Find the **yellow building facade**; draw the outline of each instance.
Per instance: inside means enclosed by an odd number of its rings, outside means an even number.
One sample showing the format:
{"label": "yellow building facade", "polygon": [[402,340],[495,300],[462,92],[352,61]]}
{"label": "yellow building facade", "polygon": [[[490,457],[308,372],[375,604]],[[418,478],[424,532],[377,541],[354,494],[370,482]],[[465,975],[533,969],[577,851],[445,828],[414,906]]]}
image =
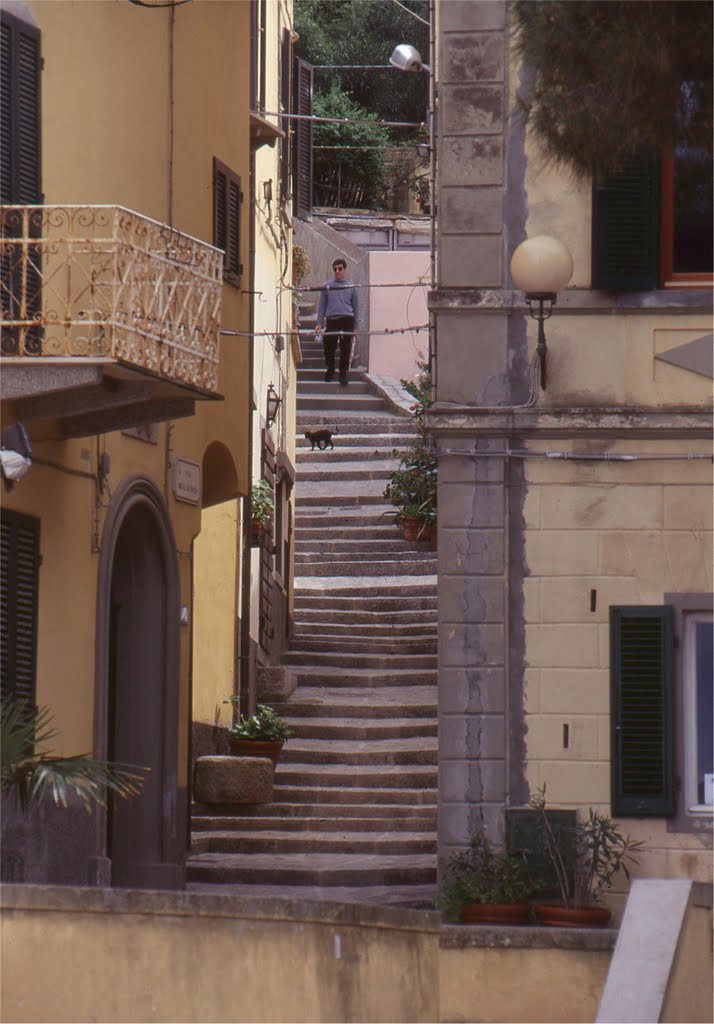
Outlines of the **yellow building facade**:
{"label": "yellow building facade", "polygon": [[[255,317],[258,274],[279,288],[290,269],[290,224],[256,256],[255,164],[268,159],[278,183],[282,138],[276,107],[257,131],[252,81],[258,62],[272,89],[280,68],[282,29],[291,27],[287,4],[261,5],[247,2],[156,4],[121,1],[3,3],[3,79],[9,111],[3,170],[3,449],[21,449],[17,424],[23,424],[33,452],[24,478],[5,482],[3,497],[3,609],[11,634],[3,667],[3,696],[16,692],[53,710],[58,754],[85,752],[151,768],[140,797],[91,815],[42,807],[33,821],[20,817],[3,825],[19,852],[10,873],[25,880],[182,886],[191,773],[192,721],[213,722],[215,705],[235,693],[254,700],[254,665],[261,657],[257,610],[250,614],[252,554],[245,527],[261,432],[283,431],[272,445],[286,459],[292,364],[290,291],[273,317]],[[264,330],[284,335],[285,345],[257,368],[254,333]],[[265,423],[265,376],[282,387],[280,416],[271,428]],[[289,181],[284,180],[281,218],[289,200]]]}
{"label": "yellow building facade", "polygon": [[[712,881],[711,647],[712,625],[712,417],[711,262],[690,273],[666,270],[666,163],[651,192],[653,206],[644,211],[646,180],[629,175],[603,183],[577,176],[547,160],[524,115],[533,69],[524,68],[514,43],[514,11],[508,3],[440,4],[438,141],[439,195],[438,285],[430,300],[436,324],[436,394],[429,420],[439,452],[440,702],[440,849],[444,855],[461,846],[479,823],[502,837],[515,811],[520,816],[533,792],[545,786],[548,806],[586,814],[590,806],[612,816],[623,830],[645,843],[635,876]],[[565,243],[574,269],[547,321],[547,382],[537,350],[538,326],[510,272],[512,254],[523,241],[545,235]],[[623,254],[607,251],[617,225],[653,268],[647,280],[627,280]],[[603,228],[612,197],[624,204]]]}

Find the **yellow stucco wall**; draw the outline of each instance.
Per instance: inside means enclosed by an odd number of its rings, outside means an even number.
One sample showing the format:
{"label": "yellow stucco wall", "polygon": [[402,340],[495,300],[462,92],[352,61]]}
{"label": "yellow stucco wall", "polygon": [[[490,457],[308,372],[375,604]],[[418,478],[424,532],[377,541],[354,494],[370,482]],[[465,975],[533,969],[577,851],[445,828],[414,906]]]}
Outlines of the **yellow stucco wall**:
{"label": "yellow stucco wall", "polygon": [[230,723],[230,709],[222,704],[234,692],[235,660],[233,644],[225,642],[235,635],[237,607],[236,572],[240,520],[238,501],[228,501],[204,510],[201,519],[201,531],[194,543],[195,566],[200,569],[200,600],[196,601],[194,615],[193,678],[193,720],[213,723],[218,705],[223,725]]}
{"label": "yellow stucco wall", "polygon": [[609,951],[530,948],[468,948],[456,949],[442,948],[439,953],[439,988],[440,1020],[456,1024],[478,1021],[501,1022],[542,1022],[546,1024],[589,1022],[594,1020],[611,956]]}
{"label": "yellow stucco wall", "polygon": [[[666,593],[712,593],[712,469],[710,461],[658,461],[653,457],[710,453],[709,439],[637,438],[623,416],[619,438],[600,434],[589,423],[587,436],[575,433],[528,445],[535,453],[562,450],[641,455],[653,461],[576,463],[534,458],[525,460],[525,618],[527,779],[532,790],[546,784],[549,805],[586,808],[591,805],[610,813],[609,606],[615,604],[662,604]],[[526,143],[527,235],[549,234],[564,241],[574,258],[574,274],[547,326],[548,389],[537,396],[542,407],[661,409],[687,406],[703,410],[711,406],[712,379],[660,361],[655,356],[711,332],[711,318],[707,313],[675,314],[657,308],[617,310],[601,292],[587,302],[590,285],[591,183],[543,160],[530,134]],[[712,877],[711,832],[703,828],[693,833],[668,832],[666,819],[621,819],[621,828],[647,843],[634,877],[685,877],[709,882]],[[528,320],[529,352],[535,351],[537,324]],[[596,611],[590,611],[591,590],[596,591]],[[569,747],[563,743],[563,726],[569,729]],[[511,94],[517,81],[512,67]]]}
{"label": "yellow stucco wall", "polygon": [[[46,204],[119,204],[211,243],[213,238],[212,176],[214,154],[248,180],[248,143],[249,3],[197,3],[149,10],[120,0],[31,0],[28,6],[42,33],[42,129],[43,185]],[[201,527],[201,508],[175,500],[172,490],[172,468],[178,457],[200,464],[210,442],[222,443],[234,463],[240,493],[246,493],[250,471],[247,437],[249,345],[244,337],[221,342],[219,388],[224,401],[196,403],[195,416],[158,425],[154,444],[117,432],[65,442],[35,441],[29,428],[36,458],[31,473],[2,501],[8,507],[41,519],[41,555],[37,687],[38,703],[52,705],[59,734],[55,746],[61,754],[91,750],[94,744],[95,645],[98,549],[112,497],[126,478],[140,473],[152,480],[164,498],[175,537],[181,601],[192,612],[191,546]],[[214,531],[210,542],[225,573],[234,574],[217,601],[219,618],[234,617],[238,567],[234,520],[219,541]],[[185,783],[188,724],[190,625],[181,628],[179,781]],[[250,299],[233,285],[223,286],[222,327],[247,331]],[[233,661],[235,629],[231,627],[207,645],[221,666]],[[111,457],[108,485],[96,502],[94,481],[70,473],[96,473],[100,453]],[[246,202],[241,244],[247,274],[249,212]],[[206,605],[197,621],[210,619]]]}

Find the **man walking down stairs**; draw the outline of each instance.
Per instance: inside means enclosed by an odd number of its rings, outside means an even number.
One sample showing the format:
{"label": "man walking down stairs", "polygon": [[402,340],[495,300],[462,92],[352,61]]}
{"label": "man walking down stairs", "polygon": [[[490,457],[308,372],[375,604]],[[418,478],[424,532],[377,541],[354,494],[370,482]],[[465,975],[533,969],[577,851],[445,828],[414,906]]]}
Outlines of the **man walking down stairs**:
{"label": "man walking down stairs", "polygon": [[[273,705],[294,731],[275,770],[275,802],[224,815],[194,815],[194,851],[188,865],[191,889],[221,883],[247,894],[290,895],[422,907],[433,906],[436,878],[437,727],[436,706],[436,557],[425,543],[403,541],[382,495],[390,472],[397,465],[392,450],[403,446],[414,429],[410,416],[388,411],[385,400],[370,392],[365,374],[351,370],[348,389],[324,380],[323,350],[313,341],[305,341],[298,385],[298,467],[296,496],[294,628],[291,649],[283,660],[297,676],[298,687],[286,702]],[[325,427],[333,431],[333,448],[311,450],[303,431]]]}

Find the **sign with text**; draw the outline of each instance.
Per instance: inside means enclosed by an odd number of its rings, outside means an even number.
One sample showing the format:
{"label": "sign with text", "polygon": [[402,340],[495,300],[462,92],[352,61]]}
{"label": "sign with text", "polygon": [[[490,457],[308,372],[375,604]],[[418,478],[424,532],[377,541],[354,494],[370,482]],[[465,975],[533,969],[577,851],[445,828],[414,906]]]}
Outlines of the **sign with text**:
{"label": "sign with text", "polygon": [[199,464],[182,458],[176,458],[173,465],[173,492],[176,500],[196,505],[200,504],[201,498],[201,468]]}

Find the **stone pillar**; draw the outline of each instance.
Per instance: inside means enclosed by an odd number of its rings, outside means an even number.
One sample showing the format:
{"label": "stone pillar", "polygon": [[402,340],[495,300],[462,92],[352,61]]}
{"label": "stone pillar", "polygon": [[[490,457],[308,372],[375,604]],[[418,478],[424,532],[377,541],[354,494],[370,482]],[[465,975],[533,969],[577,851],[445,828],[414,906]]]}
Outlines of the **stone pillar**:
{"label": "stone pillar", "polygon": [[436,390],[430,423],[440,455],[439,470],[439,854],[443,857],[466,842],[474,826],[484,822],[493,838],[501,838],[505,808],[517,792],[522,800],[522,619],[519,588],[512,594],[511,573],[522,580],[521,473],[498,454],[514,442],[504,408],[523,401],[529,389],[523,317],[512,323],[507,260],[525,220],[519,190],[509,193],[509,159],[522,167],[523,139],[511,138],[506,4],[497,0],[450,0],[439,5],[438,118],[438,281],[430,300],[436,327]]}

